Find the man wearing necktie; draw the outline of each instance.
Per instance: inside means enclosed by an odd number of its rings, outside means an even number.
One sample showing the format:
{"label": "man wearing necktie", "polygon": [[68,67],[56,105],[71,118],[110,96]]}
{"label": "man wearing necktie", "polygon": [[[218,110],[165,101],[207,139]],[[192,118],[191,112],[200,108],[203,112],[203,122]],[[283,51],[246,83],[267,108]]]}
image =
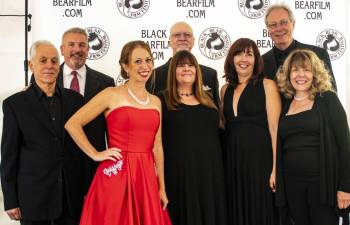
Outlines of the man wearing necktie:
{"label": "man wearing necktie", "polygon": [[326,50],[322,48],[312,45],[305,44],[299,42],[293,38],[293,33],[295,22],[295,18],[293,13],[287,5],[283,4],[274,4],[269,7],[265,15],[265,23],[271,38],[274,43],[274,47],[269,51],[262,56],[264,61],[264,75],[271,79],[275,80],[276,73],[278,69],[283,63],[289,54],[291,52],[296,49],[308,49],[314,52],[320,59],[324,61],[325,65],[333,79],[332,82],[333,87],[336,91],[336,83],[335,78],[333,74],[332,67],[329,56]]}
{"label": "man wearing necktie", "polygon": [[[61,53],[64,58],[64,63],[61,64],[59,74],[57,80],[57,84],[62,87],[74,90],[84,96],[84,103],[86,103],[98,93],[104,89],[111,86],[115,86],[114,80],[111,77],[92,69],[86,65],[86,61],[89,49],[88,38],[86,31],[81,28],[75,27],[67,30],[62,36]],[[98,151],[106,149],[106,125],[104,115],[100,114],[95,120],[85,126],[84,128],[90,141]],[[86,174],[85,191],[87,191],[94,175],[98,164],[86,156],[85,158]]]}

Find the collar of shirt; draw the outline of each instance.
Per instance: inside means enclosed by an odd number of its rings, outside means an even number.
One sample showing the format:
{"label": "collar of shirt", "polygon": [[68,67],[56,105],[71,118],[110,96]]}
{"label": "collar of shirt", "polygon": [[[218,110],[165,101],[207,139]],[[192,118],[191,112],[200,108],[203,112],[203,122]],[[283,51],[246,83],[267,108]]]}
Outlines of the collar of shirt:
{"label": "collar of shirt", "polygon": [[[79,83],[80,94],[83,95],[84,95],[85,90],[86,76],[87,70],[85,65],[83,66],[77,70],[74,71],[77,71],[77,75]],[[63,84],[64,88],[70,89],[70,85],[73,78],[74,77],[70,74],[73,70],[65,64],[63,66]]]}
{"label": "collar of shirt", "polygon": [[[42,99],[44,97],[46,98],[47,97],[46,93],[42,91],[38,85],[36,83],[34,79],[33,82],[31,85],[32,85],[34,90],[36,94],[39,98],[40,99]],[[59,97],[61,96],[61,92],[57,85],[55,85],[55,89],[54,96],[58,96]]]}
{"label": "collar of shirt", "polygon": [[278,49],[275,45],[273,49],[274,49],[274,53],[276,57],[276,58],[279,62],[283,63],[287,56],[295,49],[296,49],[296,42],[294,39],[293,41],[287,49],[284,50]]}

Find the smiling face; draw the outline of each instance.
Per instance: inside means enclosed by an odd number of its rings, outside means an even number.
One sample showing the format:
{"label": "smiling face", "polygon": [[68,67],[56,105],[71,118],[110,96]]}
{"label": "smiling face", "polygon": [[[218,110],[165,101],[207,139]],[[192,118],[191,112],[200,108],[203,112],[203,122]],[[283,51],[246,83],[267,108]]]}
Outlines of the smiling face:
{"label": "smiling face", "polygon": [[51,45],[47,44],[41,44],[36,48],[35,55],[33,55],[29,63],[29,67],[31,71],[34,75],[35,80],[38,85],[39,86],[43,86],[55,84],[57,76],[58,76],[59,68],[59,56],[57,51],[55,47]]}
{"label": "smiling face", "polygon": [[176,81],[179,87],[184,86],[193,86],[194,82],[195,84],[196,74],[196,65],[193,63],[188,59],[184,59],[184,60],[178,63],[176,67]]}
{"label": "smiling face", "polygon": [[313,74],[312,69],[310,63],[304,63],[304,65],[292,65],[290,71],[290,81],[292,85],[295,90],[295,95],[298,96],[304,96],[308,94],[310,92],[313,80]]}
{"label": "smiling face", "polygon": [[80,33],[67,33],[63,38],[61,48],[61,53],[64,58],[65,64],[69,66],[71,69],[76,70],[80,69],[85,64],[87,57],[89,48],[88,43],[87,37],[84,35]]}
{"label": "smiling face", "polygon": [[235,68],[236,71],[238,75],[238,77],[247,78],[251,77],[253,73],[255,61],[254,52],[253,54],[253,50],[250,46],[250,48],[248,48],[234,56],[233,61]]}
{"label": "smiling face", "polygon": [[271,11],[267,18],[267,28],[269,32],[271,38],[274,42],[275,46],[279,49],[284,50],[292,43],[293,39],[294,21],[290,20],[288,12],[284,9],[280,8],[276,8]]}
{"label": "smiling face", "polygon": [[130,80],[141,82],[146,82],[150,76],[152,72],[154,65],[152,57],[147,50],[141,47],[136,47],[132,52],[128,64],[123,64],[124,69],[128,74]]}

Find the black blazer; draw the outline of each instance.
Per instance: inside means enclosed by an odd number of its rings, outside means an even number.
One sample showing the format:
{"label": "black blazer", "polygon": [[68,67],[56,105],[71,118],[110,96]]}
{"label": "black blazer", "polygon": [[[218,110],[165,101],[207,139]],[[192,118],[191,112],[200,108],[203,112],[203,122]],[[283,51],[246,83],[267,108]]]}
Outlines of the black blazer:
{"label": "black blazer", "polygon": [[[334,89],[337,90],[336,87],[336,83],[332,68],[331,62],[328,54],[326,50],[322,48],[312,45],[301,43],[295,40],[297,49],[307,49],[312,51],[325,63],[326,67],[329,71],[329,72],[333,79],[332,84]],[[278,69],[276,59],[273,48],[267,52],[263,55],[262,56],[264,63],[264,75],[269,78],[275,81],[275,77]]]}
{"label": "black blazer", "polygon": [[[99,72],[92,69],[86,65],[86,76],[85,91],[83,99],[84,99],[84,104],[90,100],[97,94],[101,91],[108,87],[116,86],[114,80],[109,76]],[[96,118],[84,127],[84,130],[89,140],[95,148],[99,151],[106,150],[106,122],[103,113]],[[94,161],[85,155],[84,158],[86,170],[86,180],[84,186],[85,191],[87,192],[93,178],[98,165],[98,163]],[[58,76],[57,81],[58,86],[63,87],[63,64],[61,64],[60,71]]]}
{"label": "black blazer", "polygon": [[[152,94],[156,94],[166,89],[168,72],[171,59],[171,57],[166,63],[161,66],[156,68],[154,73],[155,77],[154,78],[152,77],[147,81],[146,86],[147,90]],[[219,87],[217,75],[217,71],[211,68],[206,66],[200,65],[201,70],[203,75],[203,83],[206,88],[211,94],[213,98],[214,102],[218,107],[219,103]],[[154,80],[154,84],[152,84],[152,80]]]}
{"label": "black blazer", "polygon": [[55,131],[49,120],[49,116],[45,112],[33,87],[29,86],[27,90],[14,94],[3,101],[3,128],[1,148],[1,163],[0,167],[2,188],[4,199],[5,210],[20,207],[23,218],[27,220],[51,220],[59,217],[62,212],[62,207],[63,193],[66,193],[69,210],[74,217],[79,218],[82,206],[83,198],[83,169],[82,152],[75,144],[63,127],[65,123],[72,114],[82,106],[82,96],[73,91],[65,89],[61,89],[62,123],[62,139],[56,137]]}
{"label": "black blazer", "polygon": [[[315,98],[314,107],[317,111],[320,123],[320,202],[329,205],[333,207],[337,207],[337,192],[338,190],[350,193],[350,166],[349,162],[350,156],[350,134],[345,111],[335,93],[329,91],[322,94],[317,94]],[[276,164],[277,168],[276,181],[276,202],[278,206],[283,206],[286,202],[283,173],[283,168],[282,153],[283,141],[279,136],[277,142]],[[288,111],[291,101],[287,99],[284,103],[281,115],[285,115]]]}

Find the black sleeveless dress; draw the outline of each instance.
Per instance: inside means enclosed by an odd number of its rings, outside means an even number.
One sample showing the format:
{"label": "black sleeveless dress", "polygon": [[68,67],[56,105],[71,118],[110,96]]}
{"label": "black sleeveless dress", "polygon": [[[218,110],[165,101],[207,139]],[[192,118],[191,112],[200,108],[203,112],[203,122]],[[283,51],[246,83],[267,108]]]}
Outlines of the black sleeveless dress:
{"label": "black sleeveless dress", "polygon": [[161,95],[162,105],[162,134],[164,153],[165,179],[167,195],[169,199],[168,210],[173,225],[227,225],[225,188],[223,162],[218,130],[219,126],[219,115],[217,110],[201,105],[187,105],[183,104],[179,105],[178,110],[168,110],[163,98]]}
{"label": "black sleeveless dress", "polygon": [[237,111],[237,117],[234,116],[233,107],[233,101],[234,87],[230,85],[227,87],[223,102],[224,100],[223,110],[226,121],[225,148],[226,161],[225,166],[226,168],[229,224],[238,225],[270,225],[274,224],[274,216],[273,197],[272,192],[269,186],[269,180],[272,169],[273,159],[271,141],[268,127],[264,86],[262,80],[255,83],[249,82],[243,91],[238,102]]}

